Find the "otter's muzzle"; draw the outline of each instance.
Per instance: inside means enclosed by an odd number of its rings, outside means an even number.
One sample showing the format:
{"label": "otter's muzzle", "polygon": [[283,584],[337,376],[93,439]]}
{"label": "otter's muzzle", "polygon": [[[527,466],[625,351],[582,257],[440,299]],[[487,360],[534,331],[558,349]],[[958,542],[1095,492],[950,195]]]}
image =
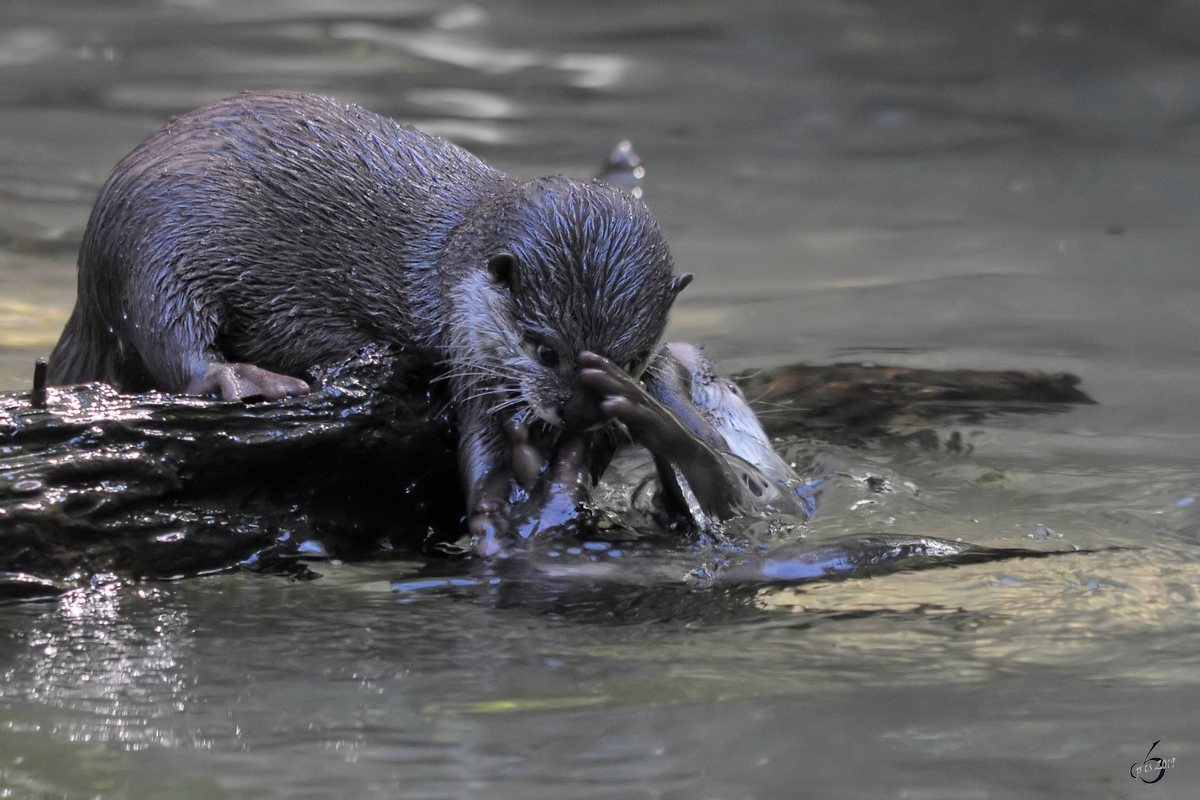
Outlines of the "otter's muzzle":
{"label": "otter's muzzle", "polygon": [[560,416],[565,427],[570,430],[583,431],[597,427],[606,421],[601,411],[595,395],[576,381],[570,399],[560,408]]}

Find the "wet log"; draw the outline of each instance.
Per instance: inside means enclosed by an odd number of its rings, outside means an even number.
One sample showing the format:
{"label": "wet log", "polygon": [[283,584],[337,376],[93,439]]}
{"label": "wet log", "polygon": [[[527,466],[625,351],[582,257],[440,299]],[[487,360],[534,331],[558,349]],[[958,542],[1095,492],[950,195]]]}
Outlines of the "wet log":
{"label": "wet log", "polygon": [[321,388],[306,397],[271,403],[232,403],[157,394],[125,396],[102,384],[47,389],[43,407],[37,407],[26,392],[0,396],[0,571],[50,575],[118,573],[157,578],[193,575],[242,563],[275,569],[289,556],[325,553],[336,558],[420,548],[440,538],[457,539],[464,504],[454,458],[454,426],[435,385],[421,370],[406,370],[401,360],[376,352],[314,376]]}
{"label": "wet log", "polygon": [[773,436],[800,435],[853,443],[881,437],[910,437],[912,425],[976,424],[989,416],[1004,413],[1054,413],[1078,404],[1094,404],[1093,400],[1079,388],[1080,379],[1072,374],[1019,371],[938,370],[849,364],[821,366],[797,365],[746,373],[734,377],[759,416],[766,431]]}
{"label": "wet log", "polygon": [[[318,388],[310,396],[271,403],[233,403],[157,394],[125,396],[102,384],[0,395],[0,581],[22,597],[39,587],[18,574],[71,583],[108,572],[130,577],[173,578],[232,568],[290,570],[303,557],[366,558],[429,552],[462,536],[464,503],[454,455],[456,430],[446,400],[434,375],[396,355],[375,351],[313,375]],[[749,398],[760,402],[770,433],[852,438],[888,435],[889,427],[911,418],[932,420],[1005,411],[1042,412],[1090,401],[1072,376],[1009,372],[936,371],[836,365],[820,367],[800,366],[740,377]]]}

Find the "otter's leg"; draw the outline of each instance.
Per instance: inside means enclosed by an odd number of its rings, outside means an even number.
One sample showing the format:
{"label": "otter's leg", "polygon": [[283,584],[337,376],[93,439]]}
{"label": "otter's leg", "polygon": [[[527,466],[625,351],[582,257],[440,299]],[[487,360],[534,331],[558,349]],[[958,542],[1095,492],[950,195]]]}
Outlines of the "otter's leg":
{"label": "otter's leg", "polygon": [[735,474],[723,453],[706,439],[713,435],[696,431],[684,424],[674,412],[653,396],[638,382],[606,358],[589,351],[579,355],[581,383],[600,397],[599,405],[603,414],[624,424],[635,441],[649,450],[660,463],[664,486],[674,485],[674,477],[662,467],[663,460],[682,474],[704,512],[722,518],[733,516],[742,506],[742,491]]}
{"label": "otter's leg", "polygon": [[531,440],[528,424],[515,418],[505,424],[504,429],[509,445],[513,478],[527,491],[527,496],[514,505],[510,513],[510,525],[521,538],[527,538],[552,529],[568,525],[578,517],[581,504],[585,502],[593,485],[592,462],[597,453],[595,437],[587,433],[572,433],[559,440],[550,460]]}
{"label": "otter's leg", "polygon": [[[467,484],[469,529],[476,553],[490,557],[502,551],[504,537],[518,534],[523,538],[567,524],[577,516],[579,504],[585,500],[593,484],[592,460],[597,448],[588,434],[578,434],[561,441],[550,459],[530,440],[528,425],[515,418],[500,420],[479,404],[466,404],[459,414],[461,464]],[[517,486],[525,490],[525,498],[514,508],[512,501]]]}
{"label": "otter's leg", "polygon": [[501,424],[490,411],[488,396],[469,399],[459,405],[457,413],[459,432],[459,460],[467,497],[468,527],[476,552],[482,555],[494,555],[501,550],[501,541],[509,529],[510,498],[514,488],[509,446]]}
{"label": "otter's leg", "polygon": [[[258,397],[274,401],[290,395],[304,395],[310,391],[306,381],[271,371],[257,365],[228,360],[218,342],[224,328],[218,302],[204,297],[203,288],[181,279],[175,272],[169,273],[171,284],[166,290],[155,283],[157,272],[142,266],[127,276],[123,299],[104,297],[101,319],[108,319],[111,341],[106,343],[116,366],[100,379],[113,381],[122,391],[141,391],[147,389],[196,395],[214,394],[228,401]],[[80,270],[93,274],[116,269],[102,259],[80,258]]]}
{"label": "otter's leg", "polygon": [[[243,400],[251,398],[278,400],[288,396],[308,394],[310,389],[304,380],[270,371],[254,364],[226,360],[215,342],[221,332],[221,320],[210,310],[191,310],[190,315],[180,311],[180,307],[192,309],[203,308],[199,302],[186,305],[179,298],[159,299],[162,310],[145,314],[141,325],[132,326],[129,334],[153,387],[168,392],[176,391],[196,395],[216,395],[225,400]],[[164,324],[157,320],[176,320]]]}

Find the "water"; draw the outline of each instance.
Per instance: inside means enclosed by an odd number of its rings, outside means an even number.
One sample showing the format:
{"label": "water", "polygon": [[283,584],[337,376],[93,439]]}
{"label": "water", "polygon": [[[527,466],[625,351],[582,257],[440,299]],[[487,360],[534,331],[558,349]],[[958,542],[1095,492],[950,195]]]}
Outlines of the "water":
{"label": "water", "polygon": [[[521,175],[592,172],[615,141],[630,137],[648,164],[647,199],[670,238],[679,266],[698,275],[679,303],[671,335],[705,344],[727,371],[803,361],[1075,372],[1097,404],[1059,413],[934,424],[923,448],[900,436],[857,447],[821,442],[783,443],[802,465],[885,476],[898,490],[865,504],[857,491],[829,491],[808,538],[874,531],[961,537],[982,544],[1126,549],[743,593],[530,582],[519,596],[484,591],[410,598],[391,587],[416,568],[405,563],[318,565],[318,581],[227,575],[171,583],[97,586],[57,602],[0,608],[0,797],[866,797],[946,798],[1191,796],[1200,770],[1200,561],[1199,282],[1194,269],[1200,200],[1200,13],[1186,0],[1079,2],[536,3],[88,2],[9,0],[0,21],[0,389],[26,387],[35,357],[49,352],[74,299],[74,254],[95,193],[116,161],[168,116],[246,87],[322,90],[454,138],[498,166]],[[1129,776],[1155,741],[1172,768],[1153,787]]]}

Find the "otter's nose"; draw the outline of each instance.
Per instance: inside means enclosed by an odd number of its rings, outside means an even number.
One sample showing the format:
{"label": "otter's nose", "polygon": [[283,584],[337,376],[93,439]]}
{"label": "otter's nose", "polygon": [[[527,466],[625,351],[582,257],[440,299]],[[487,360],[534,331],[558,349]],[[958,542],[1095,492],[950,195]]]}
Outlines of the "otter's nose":
{"label": "otter's nose", "polygon": [[584,430],[602,422],[604,418],[594,395],[576,381],[571,397],[560,409],[560,415],[566,428],[576,430]]}

